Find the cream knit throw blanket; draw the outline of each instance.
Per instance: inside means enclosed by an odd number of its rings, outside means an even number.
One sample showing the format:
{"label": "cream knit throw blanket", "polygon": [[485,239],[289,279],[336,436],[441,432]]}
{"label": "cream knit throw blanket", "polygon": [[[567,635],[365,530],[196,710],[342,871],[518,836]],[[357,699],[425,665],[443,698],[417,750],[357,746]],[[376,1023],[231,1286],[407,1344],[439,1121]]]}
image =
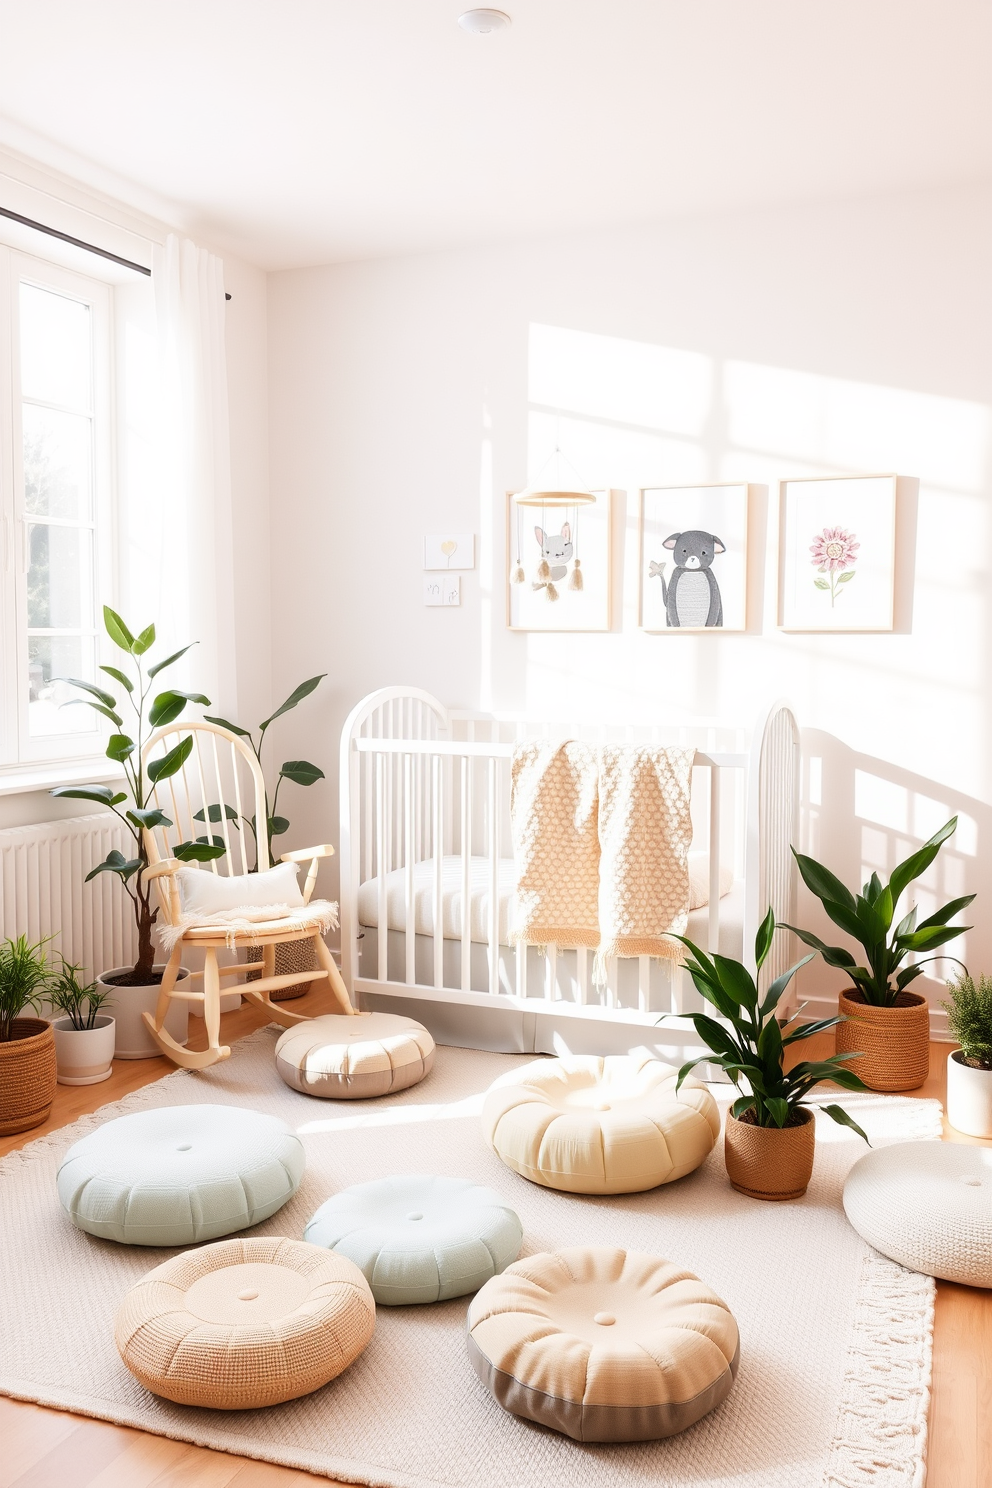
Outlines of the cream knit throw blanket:
{"label": "cream knit throw blanket", "polygon": [[638,746],[591,746],[572,741],[564,744],[530,743],[515,749],[511,770],[511,819],[517,879],[512,941],[543,945],[595,947],[597,981],[607,957],[649,955],[681,960],[682,948],[669,936],[685,932],[689,906],[688,852],[691,839],[690,786],[694,749]]}

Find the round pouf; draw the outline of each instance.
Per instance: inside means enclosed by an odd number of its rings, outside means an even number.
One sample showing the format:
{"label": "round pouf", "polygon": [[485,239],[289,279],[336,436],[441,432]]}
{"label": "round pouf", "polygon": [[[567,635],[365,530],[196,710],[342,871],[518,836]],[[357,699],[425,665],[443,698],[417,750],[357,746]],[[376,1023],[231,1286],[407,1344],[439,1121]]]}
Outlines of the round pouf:
{"label": "round pouf", "polygon": [[992,1288],[992,1149],[952,1143],[920,1141],[896,1144],[869,1152],[855,1163],[846,1180],[843,1198],[846,1214],[856,1231],[875,1248],[903,1266],[928,1275],[973,1286]]}
{"label": "round pouf", "polygon": [[57,1174],[57,1191],[64,1209],[78,1228],[100,1237],[131,1245],[178,1246],[214,1239],[256,1225],[279,1210],[297,1191],[306,1166],[302,1142],[289,1125],[277,1118],[235,1106],[203,1104],[160,1108],[131,1114],[109,1122],[74,1145],[65,1156]]}
{"label": "round pouf", "polygon": [[677,1070],[646,1055],[642,1056],[576,1057],[540,1060],[498,1080],[486,1095],[481,1116],[485,1138],[504,1163],[520,1175],[543,1186],[574,1193],[611,1194],[642,1191],[676,1180],[697,1168],[710,1152],[722,1126],[716,1102],[701,1083],[689,1077],[676,1095]]}
{"label": "round pouf", "polygon": [[269,1406],[310,1393],[340,1374],[366,1348],[374,1330],[375,1304],[363,1274],[347,1259],[301,1242],[281,1238],[228,1240],[179,1255],[148,1273],[126,1296],[115,1319],[115,1342],[126,1367],[150,1392],[181,1404],[228,1410]]}
{"label": "round pouf", "polygon": [[334,1099],[368,1098],[386,1095],[416,1084],[431,1071],[436,1046],[429,1032],[414,1020],[398,1015],[375,1012],[362,1016],[328,1015],[315,1018],[286,1029],[276,1044],[276,1066],[281,1077],[290,1087],[309,1095]]}
{"label": "round pouf", "polygon": [[494,1191],[461,1178],[403,1175],[356,1185],[331,1197],[305,1226],[304,1239],[348,1257],[362,1270],[377,1303],[395,1305],[438,1302],[473,1292],[517,1258],[522,1240],[522,1226],[516,1214]]}
{"label": "round pouf", "polygon": [[731,1390],[740,1361],[737,1323],[724,1302],[695,1276],[662,1259],[642,1253],[602,1247],[570,1249],[528,1257],[487,1283],[468,1306],[468,1350],[477,1373],[504,1409],[584,1442],[640,1441],[661,1438],[684,1430],[719,1404]]}

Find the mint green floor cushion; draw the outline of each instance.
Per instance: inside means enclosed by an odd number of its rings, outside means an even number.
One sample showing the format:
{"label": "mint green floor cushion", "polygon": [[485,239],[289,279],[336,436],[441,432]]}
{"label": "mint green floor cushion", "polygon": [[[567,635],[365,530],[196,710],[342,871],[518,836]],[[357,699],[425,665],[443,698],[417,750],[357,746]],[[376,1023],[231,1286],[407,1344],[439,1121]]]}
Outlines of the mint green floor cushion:
{"label": "mint green floor cushion", "polygon": [[112,1120],[75,1144],[63,1159],[57,1177],[58,1197],[75,1226],[93,1235],[125,1244],[172,1247],[212,1240],[256,1225],[279,1210],[297,1191],[306,1165],[302,1142],[289,1125],[277,1118],[235,1106],[204,1104],[147,1110]]}
{"label": "mint green floor cushion", "polygon": [[303,1236],[308,1243],[326,1247],[352,1260],[363,1272],[378,1304],[396,1305],[442,1301],[473,1292],[517,1258],[523,1234],[519,1217],[496,1192],[467,1180],[440,1176],[402,1175],[356,1185],[334,1195],[309,1220]]}

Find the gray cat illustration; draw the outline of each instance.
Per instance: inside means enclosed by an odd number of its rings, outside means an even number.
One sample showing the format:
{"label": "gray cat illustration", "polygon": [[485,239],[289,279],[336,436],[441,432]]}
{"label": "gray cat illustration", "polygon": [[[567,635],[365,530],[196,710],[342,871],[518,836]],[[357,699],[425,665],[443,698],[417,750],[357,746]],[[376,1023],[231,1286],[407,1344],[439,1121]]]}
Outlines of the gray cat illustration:
{"label": "gray cat illustration", "polygon": [[651,563],[648,577],[658,576],[661,580],[666,610],[667,625],[672,628],[704,628],[723,627],[722,598],[719,585],[711,567],[714,557],[725,552],[725,546],[716,535],[697,530],[671,534],[663,543],[664,548],[673,551],[675,570],[670,583],[666,584],[663,574],[664,564]]}
{"label": "gray cat illustration", "polygon": [[541,549],[542,559],[548,563],[550,568],[550,578],[558,582],[567,575],[567,563],[572,558],[574,549],[571,532],[570,524],[565,521],[559,535],[548,534],[538,525],[534,530],[536,539]]}

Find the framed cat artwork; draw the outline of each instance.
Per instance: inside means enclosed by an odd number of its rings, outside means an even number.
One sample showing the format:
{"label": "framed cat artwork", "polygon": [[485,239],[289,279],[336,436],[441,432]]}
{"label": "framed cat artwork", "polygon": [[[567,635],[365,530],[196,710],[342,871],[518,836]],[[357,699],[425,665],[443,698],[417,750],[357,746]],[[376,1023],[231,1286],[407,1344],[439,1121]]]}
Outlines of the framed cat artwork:
{"label": "framed cat artwork", "polygon": [[717,631],[743,631],[746,627],[746,567],[748,487],[746,483],[721,483],[707,485],[642,488],[639,494],[639,576],[638,621],[642,630],[658,634]]}
{"label": "framed cat artwork", "polygon": [[569,502],[567,492],[549,492],[546,503],[529,496],[524,504],[517,500],[519,493],[507,493],[507,626],[512,630],[544,632],[609,632],[612,618],[611,575],[611,520],[613,491],[603,490],[581,494],[579,499]]}

